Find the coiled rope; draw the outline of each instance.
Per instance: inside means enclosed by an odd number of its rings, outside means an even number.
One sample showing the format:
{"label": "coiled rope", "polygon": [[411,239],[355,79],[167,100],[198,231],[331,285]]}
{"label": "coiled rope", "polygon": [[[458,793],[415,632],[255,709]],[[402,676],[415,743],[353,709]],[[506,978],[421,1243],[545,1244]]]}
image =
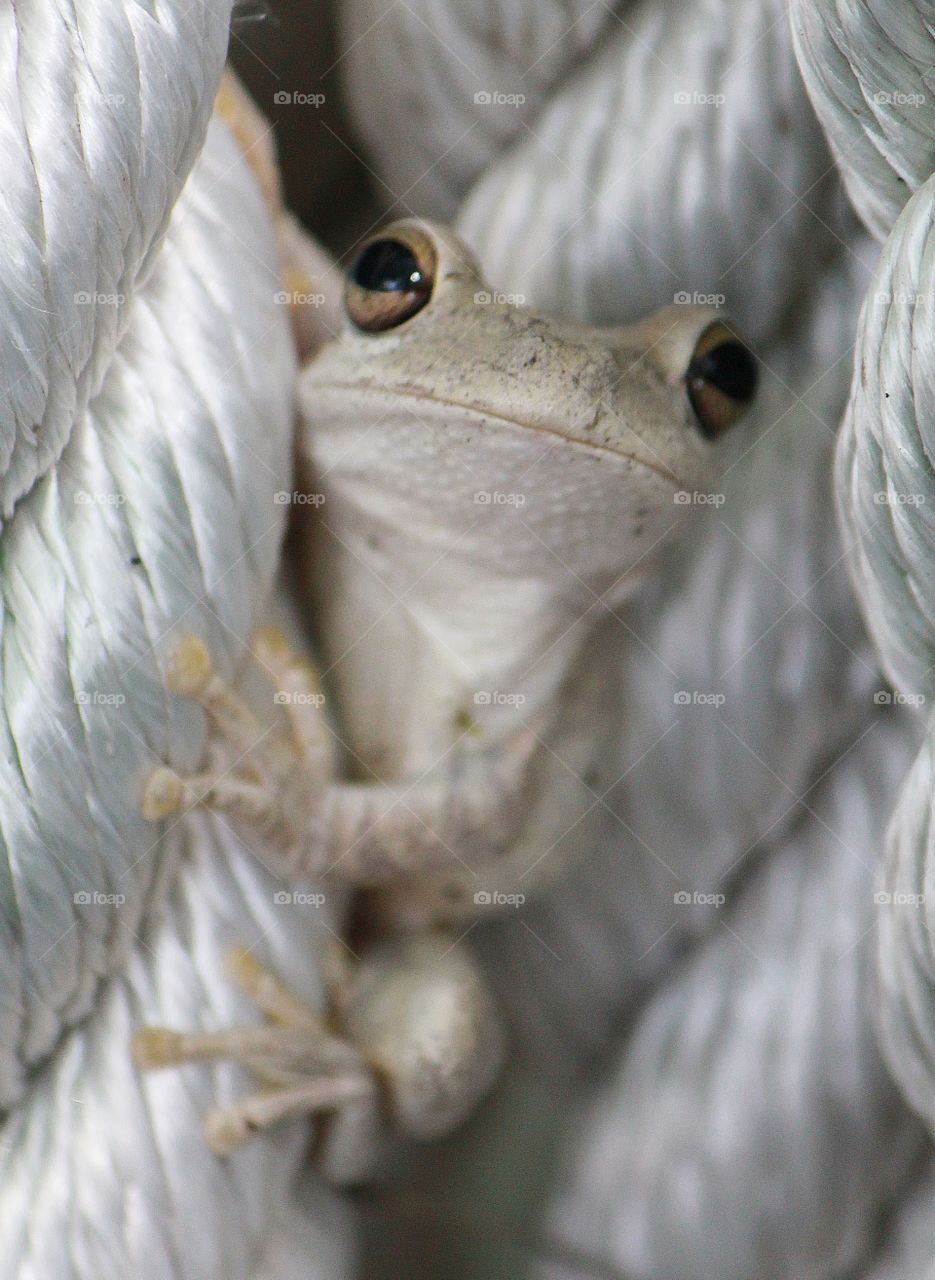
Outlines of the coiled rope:
{"label": "coiled rope", "polygon": [[847,4],[797,4],[793,12],[798,52],[810,93],[833,146],[851,200],[884,247],[860,313],[853,379],[835,464],[837,493],[853,578],[866,621],[886,669],[900,693],[928,722],[927,737],[907,777],[889,831],[883,891],[891,896],[890,909],[881,916],[878,958],[882,999],[882,1031],[890,1065],[910,1099],[930,1124],[935,1124],[935,981],[932,815],[935,791],[933,692],[935,687],[935,231],[935,10],[929,3]]}
{"label": "coiled rope", "polygon": [[[273,908],[274,881],[228,831],[204,821],[159,834],[138,814],[143,781],[162,759],[191,769],[203,748],[201,719],[166,694],[162,668],[178,627],[203,634],[224,670],[232,671],[271,591],[286,513],[272,495],[290,487],[294,357],[286,307],[275,305],[279,267],[267,210],[239,149],[221,124],[208,122],[227,50],[230,1],[18,0],[0,15],[0,141],[4,170],[0,204],[0,315],[0,506],[3,518],[0,594],[0,1100],[9,1110],[0,1135],[0,1274],[22,1280],[233,1280],[254,1276],[278,1215],[285,1210],[302,1140],[298,1129],[221,1167],[200,1138],[200,1117],[215,1100],[244,1088],[231,1069],[141,1078],[130,1060],[130,1036],[145,1022],[234,1024],[247,1013],[222,974],[222,956],[232,944],[254,945],[312,1001],[318,997],[315,938],[325,936],[327,910]],[[327,1280],[340,1274],[346,1241],[335,1236],[336,1207],[323,1201],[310,1223]]]}
{"label": "coiled rope", "polygon": [[[779,0],[654,0],[606,7],[565,0],[509,4],[350,1],[342,7],[350,101],[397,207],[456,215],[496,283],[558,313],[626,320],[685,291],[719,294],[756,343],[769,372],[756,448],[735,459],[719,524],[705,523],[619,636],[627,730],[607,773],[608,839],[588,873],[525,917],[562,959],[561,971],[512,924],[490,929],[483,945],[504,998],[569,1072],[604,1050],[606,1087],[567,1121],[568,1160],[550,1219],[564,1238],[644,1276],[805,1277],[873,1273],[874,1221],[908,1186],[924,1142],[875,1051],[873,981],[861,942],[879,920],[885,1040],[893,1073],[923,1115],[934,1116],[929,901],[875,916],[871,898],[879,832],[913,747],[912,713],[874,708],[879,679],[848,604],[826,498],[828,439],[836,422],[864,244],[835,197],[835,174],[791,56],[785,7]],[[2,841],[0,1096],[11,1109],[0,1145],[0,1260],[11,1275],[39,1278],[254,1276],[272,1239],[279,1273],[344,1275],[347,1211],[311,1186],[288,1205],[303,1133],[284,1130],[220,1166],[201,1141],[199,1115],[243,1086],[227,1066],[138,1078],[126,1047],[141,1022],[228,1025],[244,1012],[220,973],[226,948],[256,939],[274,968],[313,1001],[319,992],[314,941],[335,920],[327,913],[272,910],[273,883],[229,832],[204,819],[158,843],[136,812],[142,777],[163,758],[184,769],[199,757],[200,723],[166,697],[158,663],[174,626],[200,631],[229,672],[271,587],[282,522],[270,495],[289,486],[291,353],[265,211],[237,150],[217,125],[196,165],[226,47],[229,4],[27,3],[3,13],[3,312],[12,340],[3,345],[0,406]],[[931,5],[795,0],[791,11],[801,72],[856,211],[885,247],[861,317],[856,374],[839,454],[838,495],[864,614],[889,672],[907,695],[929,695],[933,604],[929,550],[931,389]],[[911,770],[892,828],[885,892],[918,898],[928,883],[933,751],[928,739]],[[719,726],[700,714],[666,737],[675,690],[722,691]],[[675,909],[674,887],[731,893],[725,923]],[[501,1117],[480,1159],[522,1163],[522,1136]]]}

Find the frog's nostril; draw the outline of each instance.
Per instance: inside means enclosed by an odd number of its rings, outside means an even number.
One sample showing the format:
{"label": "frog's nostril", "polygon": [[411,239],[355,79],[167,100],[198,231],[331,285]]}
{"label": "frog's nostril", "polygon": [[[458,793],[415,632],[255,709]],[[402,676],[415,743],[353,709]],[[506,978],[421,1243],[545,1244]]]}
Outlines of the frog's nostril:
{"label": "frog's nostril", "polygon": [[736,421],[754,397],[757,384],[757,368],[755,358],[746,346],[721,322],[716,322],[703,333],[696,346],[686,372],[686,386],[689,400],[703,435],[709,439],[716,439]]}

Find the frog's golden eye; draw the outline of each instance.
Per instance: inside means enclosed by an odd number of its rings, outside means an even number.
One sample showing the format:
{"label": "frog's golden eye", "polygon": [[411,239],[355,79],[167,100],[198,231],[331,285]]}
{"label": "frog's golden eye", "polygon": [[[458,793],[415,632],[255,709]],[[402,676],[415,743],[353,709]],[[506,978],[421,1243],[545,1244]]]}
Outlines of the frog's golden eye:
{"label": "frog's golden eye", "polygon": [[754,396],[757,384],[757,369],[755,359],[748,349],[725,324],[716,321],[703,332],[696,345],[686,373],[687,394],[702,433],[707,439],[716,440],[740,417]]}
{"label": "frog's golden eye", "polygon": [[415,227],[392,228],[368,240],[361,249],[348,275],[345,292],[345,305],[349,318],[359,328],[367,332],[381,332],[399,325],[417,313],[429,300],[433,289],[437,264],[436,250],[430,238]]}

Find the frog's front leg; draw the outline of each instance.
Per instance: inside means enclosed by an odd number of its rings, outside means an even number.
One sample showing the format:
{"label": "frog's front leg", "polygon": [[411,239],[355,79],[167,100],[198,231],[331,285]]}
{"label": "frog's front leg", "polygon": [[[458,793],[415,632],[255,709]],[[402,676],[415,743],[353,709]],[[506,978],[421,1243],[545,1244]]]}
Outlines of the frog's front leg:
{"label": "frog's front leg", "polygon": [[163,767],[151,776],[143,800],[143,815],[155,821],[186,808],[199,806],[233,813],[265,835],[279,872],[291,878],[313,880],[328,872],[354,885],[373,885],[408,876],[473,868],[503,858],[525,813],[529,761],[538,743],[534,730],[524,730],[506,747],[488,751],[451,752],[424,776],[400,783],[358,783],[332,779],[330,737],[320,707],[322,700],[312,666],[294,654],[280,632],[267,628],[254,639],[254,653],[274,683],[291,731],[286,738],[278,728],[264,727],[214,669],[204,643],[188,636],[171,657],[167,678],[171,691],[198,701],[212,722],[215,759],[206,770],[185,779]]}

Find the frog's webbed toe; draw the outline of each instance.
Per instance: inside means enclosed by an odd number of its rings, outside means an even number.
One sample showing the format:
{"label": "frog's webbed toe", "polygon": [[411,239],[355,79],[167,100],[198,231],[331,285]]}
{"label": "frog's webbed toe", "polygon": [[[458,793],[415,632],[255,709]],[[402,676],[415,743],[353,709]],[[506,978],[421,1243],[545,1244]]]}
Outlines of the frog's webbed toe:
{"label": "frog's webbed toe", "polygon": [[220,1155],[227,1155],[257,1133],[286,1120],[338,1112],[347,1106],[373,1108],[378,1104],[375,1078],[354,1045],[331,1030],[323,1017],[292,994],[245,949],[232,951],[227,968],[232,981],[251,997],[269,1021],[260,1025],[214,1031],[184,1032],[161,1027],[144,1027],[133,1039],[134,1060],[141,1069],[152,1070],[212,1059],[232,1059],[247,1068],[263,1087],[227,1106],[213,1109],[204,1118],[204,1132],[210,1147]]}
{"label": "frog's webbed toe", "polygon": [[141,809],[147,820],[158,821],[188,808],[201,807],[234,814],[268,837],[274,846],[288,854],[302,844],[310,820],[321,804],[330,779],[330,738],[321,711],[322,698],[312,666],[293,651],[280,631],[266,627],[254,637],[253,653],[275,689],[274,700],[284,716],[287,725],[263,724],[234,689],[216,672],[205,644],[196,636],[186,636],[170,657],[166,681],[172,693],[195,700],[207,714],[211,728],[208,766],[194,775],[182,776],[165,767],[157,769],[147,781]]}
{"label": "frog's webbed toe", "polygon": [[330,1123],[321,1135],[319,1155],[324,1172],[334,1181],[356,1181],[376,1155],[385,1127],[421,1140],[440,1136],[459,1125],[493,1084],[504,1046],[499,1019],[483,979],[466,950],[439,936],[380,943],[359,961],[335,950],[323,956],[328,1005],[325,1015],[307,1006],[243,949],[230,954],[229,975],[268,1019],[261,1025],[218,1031],[181,1032],[158,1027],[143,1028],[133,1039],[134,1058],[141,1069],[153,1069],[218,1058],[236,1060],[256,1077],[264,1088],[205,1116],[206,1140],[218,1154],[228,1154],[254,1134],[284,1120],[328,1114]]}

